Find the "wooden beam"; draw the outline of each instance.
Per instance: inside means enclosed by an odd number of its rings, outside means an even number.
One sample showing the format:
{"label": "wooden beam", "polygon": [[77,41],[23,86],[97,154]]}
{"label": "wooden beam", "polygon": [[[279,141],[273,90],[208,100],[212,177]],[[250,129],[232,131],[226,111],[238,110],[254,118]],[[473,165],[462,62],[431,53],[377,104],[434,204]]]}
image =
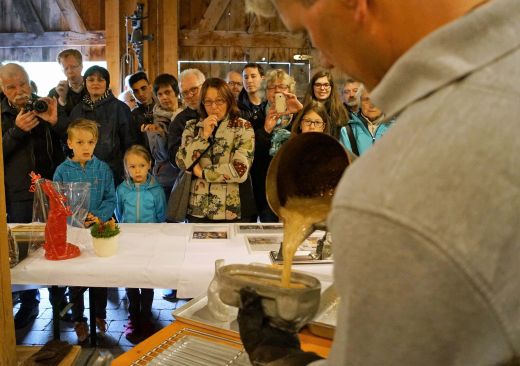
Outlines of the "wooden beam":
{"label": "wooden beam", "polygon": [[92,31],[82,34],[83,33],[67,32],[45,32],[41,35],[37,35],[30,33],[0,33],[0,48],[9,48],[48,47],[75,46],[94,46],[105,45],[105,31]]}
{"label": "wooden beam", "polygon": [[158,31],[155,36],[159,47],[159,66],[156,75],[159,73],[169,73],[177,77],[177,67],[179,47],[178,46],[178,21],[179,23],[178,6],[179,0],[170,0],[168,1],[160,1],[158,9],[160,11],[159,18]]}
{"label": "wooden beam", "polygon": [[199,31],[203,32],[210,31],[214,30],[229,4],[230,0],[212,0],[209,5],[204,14],[199,24]]}
{"label": "wooden beam", "polygon": [[301,48],[305,46],[305,39],[302,33],[298,33],[294,34],[289,32],[268,32],[249,34],[244,32],[228,31],[198,32],[197,30],[180,31],[179,46],[207,46],[230,47],[260,47],[265,48],[274,47]]}
{"label": "wooden beam", "polygon": [[121,46],[120,41],[120,37],[126,37],[125,31],[121,32],[120,25],[124,25],[124,20],[121,16],[119,0],[107,0],[105,3],[105,19],[106,41],[106,48],[105,52],[107,65],[107,68],[111,76],[111,88],[115,95],[118,95],[121,89],[122,83],[120,75],[121,69],[120,58],[124,51],[124,47]]}
{"label": "wooden beam", "polygon": [[12,4],[20,17],[28,32],[40,35],[44,33],[45,31],[42,24],[40,19],[31,1],[13,1]]}
{"label": "wooden beam", "polygon": [[71,31],[79,33],[86,33],[87,31],[86,27],[82,19],[79,15],[75,6],[72,0],[57,0],[57,4],[61,11],[69,26]]}
{"label": "wooden beam", "polygon": [[[7,236],[6,209],[4,181],[4,173],[0,175],[0,334],[2,334],[2,340],[0,343],[0,365],[11,366],[17,365],[16,342],[14,326],[13,311],[11,288],[11,280],[9,260],[9,252]],[[4,169],[4,164],[3,155],[0,153],[0,171],[3,173]],[[1,124],[1,106],[0,108],[0,126]],[[2,143],[0,140],[0,149],[2,149]]]}

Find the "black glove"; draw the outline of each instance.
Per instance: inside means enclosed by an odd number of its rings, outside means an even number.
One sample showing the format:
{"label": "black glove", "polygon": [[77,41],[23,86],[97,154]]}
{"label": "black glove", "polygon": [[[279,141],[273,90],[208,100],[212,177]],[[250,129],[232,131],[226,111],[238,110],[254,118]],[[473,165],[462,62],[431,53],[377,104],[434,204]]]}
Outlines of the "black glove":
{"label": "black glove", "polygon": [[34,354],[26,361],[25,365],[38,365],[55,366],[59,364],[68,354],[72,348],[72,345],[64,341],[55,340],[51,340],[44,345],[39,351]]}
{"label": "black glove", "polygon": [[239,325],[240,335],[243,344],[253,365],[263,365],[269,363],[291,366],[292,365],[304,365],[321,358],[314,353],[301,351],[300,344],[297,333],[291,333],[271,326],[263,311],[260,296],[251,288],[247,287],[240,290],[241,304],[238,314],[237,320]]}

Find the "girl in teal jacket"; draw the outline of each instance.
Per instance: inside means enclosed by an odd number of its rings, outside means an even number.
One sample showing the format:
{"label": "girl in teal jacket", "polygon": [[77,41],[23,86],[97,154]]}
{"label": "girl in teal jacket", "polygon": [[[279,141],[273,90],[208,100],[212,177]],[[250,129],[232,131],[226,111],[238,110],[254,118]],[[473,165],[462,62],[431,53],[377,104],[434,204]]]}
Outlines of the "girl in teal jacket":
{"label": "girl in teal jacket", "polygon": [[[150,174],[151,162],[151,157],[148,151],[141,145],[134,145],[125,152],[124,163],[127,179],[116,188],[116,217],[120,223],[151,223],[164,222],[166,202],[164,190]],[[153,334],[155,330],[152,321],[152,305],[154,293],[153,289],[126,288],[128,300],[129,320],[125,332],[126,338],[132,343],[137,343]]]}

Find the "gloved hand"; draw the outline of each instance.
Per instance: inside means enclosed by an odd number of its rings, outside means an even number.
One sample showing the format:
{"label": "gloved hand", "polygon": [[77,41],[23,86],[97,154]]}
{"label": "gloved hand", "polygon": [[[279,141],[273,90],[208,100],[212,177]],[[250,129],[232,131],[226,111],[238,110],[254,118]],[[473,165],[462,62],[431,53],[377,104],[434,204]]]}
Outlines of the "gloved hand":
{"label": "gloved hand", "polygon": [[300,344],[297,333],[290,333],[271,326],[268,319],[265,315],[261,303],[261,297],[251,288],[247,287],[240,290],[241,304],[237,318],[239,326],[241,340],[249,356],[250,360],[253,365],[285,365],[289,366],[294,365],[304,365],[321,358],[314,353],[301,351]]}

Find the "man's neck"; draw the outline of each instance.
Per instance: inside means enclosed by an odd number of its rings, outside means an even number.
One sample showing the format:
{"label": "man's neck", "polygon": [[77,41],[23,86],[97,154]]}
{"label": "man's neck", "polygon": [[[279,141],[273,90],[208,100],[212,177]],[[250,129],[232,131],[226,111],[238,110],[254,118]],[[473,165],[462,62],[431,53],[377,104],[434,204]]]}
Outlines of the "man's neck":
{"label": "man's neck", "polygon": [[253,92],[255,93],[248,93],[248,98],[251,103],[255,105],[257,105],[261,104],[262,100],[260,96],[259,96],[257,92]]}

